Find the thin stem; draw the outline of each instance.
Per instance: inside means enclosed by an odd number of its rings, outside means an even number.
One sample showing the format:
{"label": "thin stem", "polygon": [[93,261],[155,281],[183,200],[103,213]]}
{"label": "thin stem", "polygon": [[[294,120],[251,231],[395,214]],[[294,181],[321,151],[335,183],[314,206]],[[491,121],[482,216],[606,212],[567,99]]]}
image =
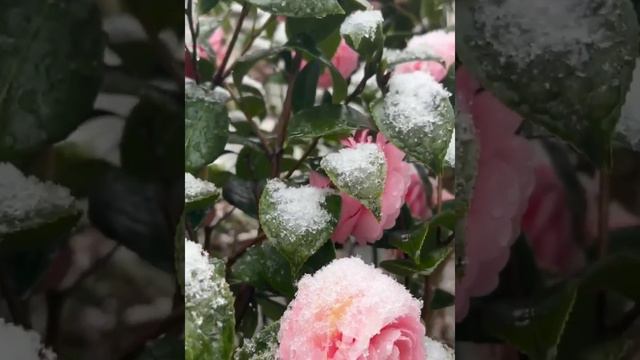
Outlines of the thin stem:
{"label": "thin stem", "polygon": [[228,87],[225,87],[231,96],[232,100],[235,102],[239,110],[243,113],[254,133],[258,138],[266,152],[269,157],[272,152],[272,150],[267,139],[262,132],[256,123],[252,119],[248,113],[242,109],[239,97]]}
{"label": "thin stem", "polygon": [[292,72],[289,77],[287,91],[283,106],[282,112],[276,128],[277,139],[276,146],[273,153],[272,170],[272,177],[277,177],[280,172],[280,164],[283,153],[283,148],[286,137],[289,122],[292,112],[294,84],[300,69],[300,67],[302,60],[302,52],[297,52],[292,63]]}
{"label": "thin stem", "polygon": [[250,8],[250,4],[245,4],[242,9],[235,29],[222,61],[213,79],[213,83],[214,87],[221,85],[224,80],[224,75],[232,52],[238,39],[241,29],[245,19],[249,12]]}
{"label": "thin stem", "polygon": [[300,167],[313,151],[314,151],[318,144],[320,137],[315,137],[312,142],[305,152],[292,169],[290,169],[283,179],[287,179],[291,177],[296,170],[300,168]]}
{"label": "thin stem", "polygon": [[610,173],[607,166],[603,166],[600,171],[599,182],[598,214],[598,252],[599,258],[603,258],[607,254],[609,238],[608,234],[609,224],[610,185]]}
{"label": "thin stem", "polygon": [[196,27],[193,18],[193,0],[188,0],[186,12],[187,20],[191,36],[192,44],[191,55],[191,59],[194,71],[194,78],[197,84],[200,82],[199,75],[197,69],[197,39],[199,31],[199,28]]}

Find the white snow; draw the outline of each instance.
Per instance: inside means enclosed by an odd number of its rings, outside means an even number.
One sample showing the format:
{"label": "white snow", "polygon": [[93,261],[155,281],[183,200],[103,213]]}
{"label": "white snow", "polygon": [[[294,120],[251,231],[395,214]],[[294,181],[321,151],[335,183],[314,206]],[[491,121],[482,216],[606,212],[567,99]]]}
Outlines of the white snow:
{"label": "white snow", "polygon": [[449,97],[450,93],[445,90],[442,85],[433,79],[429,74],[421,72],[412,72],[414,73],[396,74],[390,79],[389,86],[389,92],[385,98],[384,103],[385,112],[396,128],[401,132],[408,135],[416,130],[420,130],[420,133],[429,132],[432,130],[434,124],[440,122],[440,114],[443,101]]}
{"label": "white snow", "polygon": [[185,173],[185,200],[189,201],[195,199],[202,198],[217,192],[217,187],[212,183],[196,178],[190,173]]}
{"label": "white snow", "polygon": [[429,360],[451,360],[455,359],[454,353],[452,349],[445,345],[428,337],[425,337],[425,347],[427,356]]}
{"label": "white snow", "polygon": [[351,36],[354,40],[358,41],[363,38],[374,39],[378,28],[384,21],[381,11],[377,10],[367,10],[365,11],[356,11],[349,15],[341,25],[340,31],[343,36]]}
{"label": "white snow", "polygon": [[40,335],[34,331],[25,330],[21,327],[6,322],[0,318],[0,347],[3,359],[20,360],[55,360],[56,356],[52,351],[43,347]]}
{"label": "white snow", "polygon": [[455,138],[456,140],[455,133],[455,129],[454,129],[447,149],[445,157],[445,161],[450,167],[455,168],[455,158],[456,154],[455,147]]}
{"label": "white snow", "polygon": [[74,207],[74,199],[67,188],[48,182],[43,182],[32,176],[26,176],[18,169],[10,163],[0,163],[0,233],[5,233],[37,223],[44,216],[51,216],[57,213],[68,211]]}

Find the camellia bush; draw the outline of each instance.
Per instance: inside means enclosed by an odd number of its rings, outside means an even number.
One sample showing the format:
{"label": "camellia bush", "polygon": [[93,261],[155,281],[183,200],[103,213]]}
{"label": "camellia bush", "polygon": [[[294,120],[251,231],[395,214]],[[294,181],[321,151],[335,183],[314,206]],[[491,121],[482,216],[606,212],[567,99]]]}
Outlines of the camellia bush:
{"label": "camellia bush", "polygon": [[185,347],[187,359],[448,359],[453,357],[454,230],[465,208],[454,201],[455,117],[453,108],[455,47],[454,10],[452,1],[272,0],[225,1],[189,0],[186,4],[187,45],[185,49],[185,237],[176,239],[178,249],[184,247],[185,284]]}

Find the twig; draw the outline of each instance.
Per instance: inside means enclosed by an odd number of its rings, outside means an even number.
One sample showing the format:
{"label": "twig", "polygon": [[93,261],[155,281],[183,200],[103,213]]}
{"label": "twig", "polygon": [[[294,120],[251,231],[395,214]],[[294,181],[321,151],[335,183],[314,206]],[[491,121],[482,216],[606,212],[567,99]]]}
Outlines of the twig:
{"label": "twig", "polygon": [[252,240],[244,242],[241,248],[227,260],[227,268],[230,268],[248,249],[256,245],[257,245],[261,244],[265,239],[266,241],[266,235],[264,234],[259,235],[259,236]]}
{"label": "twig", "polygon": [[275,148],[272,155],[273,159],[272,164],[272,177],[277,177],[280,172],[280,161],[283,154],[283,148],[286,137],[288,125],[292,112],[293,96],[294,84],[300,69],[300,67],[302,60],[302,53],[297,51],[292,63],[292,72],[289,77],[288,86],[282,112],[276,128],[277,139]]}
{"label": "twig", "polygon": [[213,87],[221,85],[224,80],[224,75],[232,52],[238,39],[243,23],[250,10],[250,4],[245,4],[242,9],[235,29],[222,61],[214,76],[213,81]]}
{"label": "twig", "polygon": [[284,179],[287,179],[291,177],[296,170],[300,168],[300,167],[313,151],[317,146],[320,138],[319,137],[315,137],[310,145],[302,156],[294,166],[293,168],[289,170],[287,174],[285,175]]}
{"label": "twig", "polygon": [[186,14],[192,42],[191,59],[194,71],[194,78],[197,84],[200,82],[198,71],[197,62],[197,39],[199,31],[199,28],[196,28],[193,19],[193,0],[188,0],[187,5],[187,9],[185,10]]}

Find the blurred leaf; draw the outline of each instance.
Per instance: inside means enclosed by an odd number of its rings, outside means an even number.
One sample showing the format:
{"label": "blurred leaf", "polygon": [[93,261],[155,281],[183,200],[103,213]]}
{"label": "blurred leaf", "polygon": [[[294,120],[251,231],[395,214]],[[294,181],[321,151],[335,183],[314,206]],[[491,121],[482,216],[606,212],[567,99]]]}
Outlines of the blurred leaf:
{"label": "blurred leaf", "polygon": [[320,249],[331,236],[338,221],[340,210],[340,197],[335,195],[327,195],[319,205],[328,213],[330,219],[316,226],[309,226],[298,229],[291,229],[291,219],[287,218],[280,207],[291,205],[286,203],[279,203],[275,197],[278,192],[291,190],[281,182],[276,180],[268,183],[264,190],[260,200],[260,223],[266,235],[277,250],[288,260],[293,275],[297,276],[307,260]]}
{"label": "blurred leaf", "polygon": [[51,176],[52,181],[68,188],[75,197],[86,197],[92,185],[108,171],[113,165],[104,160],[94,158],[74,144],[58,144],[53,149],[53,173]]}
{"label": "blurred leaf", "polygon": [[430,310],[436,310],[446,308],[452,306],[454,306],[455,302],[455,296],[445,291],[440,289],[436,289],[433,296],[431,303]]}
{"label": "blurred leaf", "polygon": [[286,310],[286,306],[270,298],[266,297],[257,297],[257,301],[261,309],[263,314],[268,318],[272,320],[279,320],[282,316]]}
{"label": "blurred leaf", "polygon": [[120,144],[121,158],[121,166],[125,171],[142,179],[156,180],[161,179],[173,179],[183,173],[184,165],[182,157],[182,148],[181,135],[183,131],[183,113],[182,104],[165,95],[148,93],[144,95],[128,117]]}
{"label": "blurred leaf", "polygon": [[277,358],[278,340],[278,332],[280,327],[279,322],[274,322],[264,327],[251,339],[246,341],[244,345],[235,352],[234,359],[237,360],[272,360]]}
{"label": "blurred leaf", "polygon": [[594,292],[603,288],[617,293],[635,301],[640,301],[640,287],[636,278],[628,275],[640,272],[640,256],[628,254],[613,254],[591,265],[580,278],[581,291]]}
{"label": "blurred leaf", "polygon": [[0,17],[0,66],[3,70],[0,74],[0,161],[33,152],[47,145],[63,140],[82,122],[90,115],[101,81],[104,42],[99,11],[94,1],[84,0],[68,3],[28,0],[19,2],[3,1]]}
{"label": "blurred leaf", "polygon": [[93,187],[89,197],[89,220],[106,236],[119,242],[155,266],[169,272],[175,271],[174,262],[174,233],[184,205],[184,190],[183,179],[177,180],[168,189],[165,185],[143,181],[119,169],[114,168],[109,171]]}
{"label": "blurred leaf", "polygon": [[157,0],[153,2],[153,6],[149,6],[149,3],[145,0],[125,0],[124,3],[126,7],[135,17],[139,19],[148,34],[155,36],[163,30],[170,29],[178,32],[184,30],[184,11],[183,2],[171,0]]}
{"label": "blurred leaf", "polygon": [[211,163],[224,151],[228,137],[228,131],[229,119],[226,108],[223,104],[215,100],[210,92],[203,87],[187,87],[185,102],[185,164],[187,171],[194,173]]}
{"label": "blurred leaf", "polygon": [[[230,360],[232,356],[234,341],[235,321],[234,317],[233,296],[225,280],[225,267],[223,261],[216,259],[212,259],[213,279],[200,279],[194,274],[184,274],[187,278],[191,276],[196,278],[187,281],[187,289],[185,299],[185,345],[186,360],[214,359]],[[189,286],[205,286],[201,284],[190,284],[190,281],[212,281],[215,292],[208,294],[194,292],[195,296],[190,296]]]}
{"label": "blurred leaf", "polygon": [[160,338],[153,341],[147,345],[145,351],[136,360],[168,360],[183,359],[185,355],[184,339],[169,335],[165,335]]}
{"label": "blurred leaf", "polygon": [[340,6],[337,0],[248,0],[248,2],[259,7],[263,10],[278,15],[282,15],[290,17],[309,17],[322,18],[328,15],[339,14],[344,14],[344,10]]}
{"label": "blurred leaf", "polygon": [[370,127],[370,124],[366,116],[352,107],[345,105],[332,105],[326,104],[303,110],[293,115],[288,130],[290,138],[297,138],[310,139],[323,136],[348,136],[353,130]]}
{"label": "blurred leaf", "polygon": [[581,352],[578,356],[578,360],[619,360],[628,359],[633,354],[629,353],[632,348],[633,343],[631,339],[617,339],[606,341],[603,343],[591,346]]}
{"label": "blurred leaf", "polygon": [[255,117],[262,119],[267,115],[265,102],[261,95],[260,96],[252,95],[248,95],[241,97],[239,106],[241,110],[250,117],[249,122]]}
{"label": "blurred leaf", "polygon": [[[220,189],[211,187],[211,189],[198,189],[196,190],[185,188],[185,210],[189,212],[196,210],[207,209],[214,205],[220,196]],[[198,179],[197,180],[204,182],[210,186],[214,186],[215,185],[204,180]]]}
{"label": "blurred leaf", "polygon": [[200,14],[206,14],[208,13],[218,4],[219,0],[198,0],[198,10]]}
{"label": "blurred leaf", "polygon": [[318,80],[321,74],[322,67],[318,61],[315,60],[308,63],[297,76],[294,85],[292,104],[294,113],[304,109],[313,107],[316,99],[316,91],[318,84]]}
{"label": "blurred leaf", "polygon": [[520,306],[512,304],[502,303],[493,304],[490,310],[492,321],[487,322],[486,325],[489,331],[514,346],[534,360],[544,360],[555,357],[557,353],[557,347],[563,334],[564,329],[575,302],[577,289],[575,286],[569,285],[528,305]]}
{"label": "blurred leaf", "polygon": [[243,315],[239,325],[238,326],[238,332],[241,333],[243,338],[249,338],[254,335],[258,324],[258,310],[256,301],[253,299],[248,303],[247,309]]}
{"label": "blurred leaf", "polygon": [[398,259],[396,260],[385,260],[380,263],[380,267],[394,274],[401,276],[411,276],[420,273],[420,268],[412,261],[408,259]]}
{"label": "blurred leaf", "polygon": [[[491,11],[500,2],[494,1],[470,1],[457,8],[456,18],[458,31],[457,54],[465,65],[483,85],[505,104],[521,114],[526,119],[538,123],[557,136],[570,143],[598,165],[609,164],[611,138],[632,77],[632,73],[638,53],[638,23],[630,1],[621,1],[610,4],[605,0],[590,0],[586,11],[575,12],[573,8],[562,6],[554,6],[555,16],[567,15],[567,22],[573,22],[579,15],[581,24],[598,24],[598,42],[604,46],[590,47],[590,37],[575,38],[575,48],[583,49],[580,55],[561,47],[544,51],[544,57],[528,53],[527,49],[546,47],[544,36],[532,36],[527,47],[493,46],[499,33],[509,32],[522,25],[511,17],[505,17],[500,23],[500,31],[488,26],[477,16]],[[550,33],[563,32],[563,23],[549,22],[545,30]],[[539,13],[531,13],[532,18]]]}
{"label": "blurred leaf", "polygon": [[322,247],[311,256],[305,263],[302,268],[301,274],[313,274],[320,269],[331,262],[336,259],[336,251],[332,241],[331,240],[327,240]]}
{"label": "blurred leaf", "polygon": [[264,184],[264,181],[256,182],[244,180],[234,175],[230,175],[223,187],[223,196],[226,201],[244,212],[251,217],[257,218],[258,214],[258,197]]}

